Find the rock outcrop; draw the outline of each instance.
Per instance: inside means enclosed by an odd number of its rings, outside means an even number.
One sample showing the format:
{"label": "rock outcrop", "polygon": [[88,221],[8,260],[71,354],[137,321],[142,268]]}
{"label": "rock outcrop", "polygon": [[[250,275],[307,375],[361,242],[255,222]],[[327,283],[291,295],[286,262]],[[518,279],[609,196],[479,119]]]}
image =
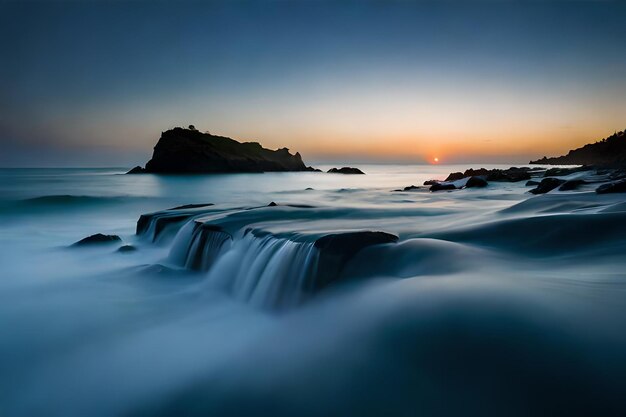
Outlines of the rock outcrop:
{"label": "rock outcrop", "polygon": [[541,160],[530,161],[530,164],[570,165],[591,165],[617,167],[626,166],[626,131],[621,131],[597,142],[569,151],[567,155],[548,158],[544,156]]}
{"label": "rock outcrop", "polygon": [[352,167],[343,167],[341,168],[332,168],[327,172],[329,173],[350,174],[366,174],[360,170],[360,169]]}
{"label": "rock outcrop", "polygon": [[535,194],[544,194],[556,188],[565,183],[565,181],[561,179],[555,178],[544,178],[537,187],[529,191],[530,193]]}
{"label": "rock outcrop", "polygon": [[621,193],[626,192],[626,180],[622,180],[618,181],[612,182],[599,186],[596,190],[596,193],[600,194],[613,193]]}
{"label": "rock outcrop", "polygon": [[456,172],[449,174],[445,181],[447,182],[460,180],[469,177],[481,177],[486,181],[519,182],[517,181],[529,180],[531,176],[531,172],[539,170],[541,168],[516,167],[512,167],[505,170],[499,169],[493,169],[489,170],[484,168],[476,169],[469,169],[464,172]]}
{"label": "rock outcrop", "polygon": [[569,180],[564,183],[559,187],[559,191],[569,191],[578,189],[581,185],[587,184],[588,182],[582,179],[572,179],[574,180]]}
{"label": "rock outcrop", "polygon": [[146,165],[145,170],[137,166],[127,173],[154,173],[177,174],[265,172],[296,171],[313,171],[314,169],[305,165],[299,153],[292,155],[287,148],[272,150],[264,148],[257,142],[239,142],[230,138],[203,133],[191,127],[187,129],[178,127],[164,132],[155,147],[152,158]]}
{"label": "rock outcrop", "polygon": [[489,184],[486,180],[481,177],[477,176],[471,176],[466,183],[465,187],[468,188],[480,188],[485,187]]}
{"label": "rock outcrop", "polygon": [[434,183],[429,189],[429,191],[433,192],[440,191],[446,191],[455,190],[456,188],[457,187],[453,184],[449,183]]}
{"label": "rock outcrop", "polygon": [[316,240],[314,245],[319,251],[319,260],[317,273],[315,279],[310,284],[310,290],[316,291],[328,285],[336,280],[347,260],[353,257],[356,253],[365,248],[374,245],[393,243],[398,242],[398,236],[388,233],[380,231],[358,231],[356,232],[351,232],[332,234],[326,235]]}
{"label": "rock outcrop", "polygon": [[96,244],[112,243],[121,241],[120,237],[116,235],[107,235],[99,233],[84,238],[79,241],[74,243],[72,246],[76,247],[79,246],[86,246]]}

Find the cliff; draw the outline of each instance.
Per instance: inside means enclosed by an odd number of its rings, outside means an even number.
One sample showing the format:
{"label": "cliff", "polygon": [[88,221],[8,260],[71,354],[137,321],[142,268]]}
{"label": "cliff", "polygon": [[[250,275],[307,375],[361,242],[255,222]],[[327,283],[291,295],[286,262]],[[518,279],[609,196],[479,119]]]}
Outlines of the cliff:
{"label": "cliff", "polygon": [[595,143],[589,144],[577,149],[569,151],[567,155],[556,157],[548,158],[544,156],[541,160],[530,161],[530,164],[572,165],[591,165],[613,167],[621,167],[626,166],[626,131],[622,131]]}
{"label": "cliff", "polygon": [[146,165],[145,169],[137,167],[128,173],[217,173],[250,172],[305,171],[312,171],[313,169],[305,165],[299,153],[292,155],[287,148],[271,150],[262,147],[259,143],[253,142],[242,143],[227,137],[218,136],[198,131],[191,127],[187,129],[178,127],[162,133],[161,137],[155,147],[152,158]]}

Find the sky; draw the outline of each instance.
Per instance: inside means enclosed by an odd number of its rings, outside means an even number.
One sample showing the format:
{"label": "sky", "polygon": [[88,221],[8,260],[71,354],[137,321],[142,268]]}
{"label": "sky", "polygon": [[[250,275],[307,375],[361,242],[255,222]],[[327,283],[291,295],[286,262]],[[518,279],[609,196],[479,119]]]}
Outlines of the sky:
{"label": "sky", "polygon": [[258,141],[268,148],[287,147],[302,154],[306,162],[390,162],[431,163],[436,156],[443,163],[484,162],[521,163],[547,155],[558,155],[626,128],[626,3],[604,1],[490,1],[486,2],[362,1],[214,1],[0,1],[0,167],[29,166],[133,166],[147,162],[162,130],[193,123],[198,129],[244,141]]}

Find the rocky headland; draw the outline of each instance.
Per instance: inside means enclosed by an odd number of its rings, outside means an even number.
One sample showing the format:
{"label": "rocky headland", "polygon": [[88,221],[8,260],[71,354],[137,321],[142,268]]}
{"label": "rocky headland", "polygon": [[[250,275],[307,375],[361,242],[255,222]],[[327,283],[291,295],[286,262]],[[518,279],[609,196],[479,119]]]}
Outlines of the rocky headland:
{"label": "rocky headland", "polygon": [[299,153],[291,154],[287,148],[275,150],[266,149],[256,142],[239,142],[231,138],[200,132],[193,125],[186,128],[177,127],[163,132],[158,142],[154,148],[152,159],[146,164],[145,168],[138,166],[129,171],[128,174],[149,173],[179,174],[214,173],[248,173],[294,171],[316,171],[311,167],[307,167]]}
{"label": "rocky headland", "polygon": [[544,157],[534,161],[530,161],[530,164],[569,165],[590,165],[608,167],[622,167],[626,166],[626,131],[621,131],[594,143],[588,144],[580,148],[569,151],[567,155],[556,157]]}

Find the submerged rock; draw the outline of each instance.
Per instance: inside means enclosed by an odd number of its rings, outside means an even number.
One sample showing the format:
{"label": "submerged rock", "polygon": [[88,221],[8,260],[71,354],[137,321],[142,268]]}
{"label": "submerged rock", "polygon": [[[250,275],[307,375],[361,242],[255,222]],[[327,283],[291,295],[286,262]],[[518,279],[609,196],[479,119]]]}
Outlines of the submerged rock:
{"label": "submerged rock", "polygon": [[205,207],[212,206],[215,204],[211,203],[202,203],[198,204],[188,204],[175,207],[166,210],[174,210],[191,209]]}
{"label": "submerged rock", "polygon": [[268,205],[268,207],[274,207],[278,205],[278,204],[272,201],[272,203],[271,201]]}
{"label": "submerged rock", "polygon": [[239,142],[230,138],[203,133],[190,126],[187,130],[179,127],[163,132],[154,150],[152,158],[147,164],[143,171],[133,169],[134,173],[140,172],[178,174],[203,173],[299,171],[313,171],[314,169],[305,165],[299,153],[292,155],[287,148],[272,150],[264,148],[257,142]]}
{"label": "submerged rock", "polygon": [[135,166],[135,167],[128,171],[127,174],[134,174],[145,173],[145,169],[140,166]]}
{"label": "submerged rock", "polygon": [[540,184],[540,182],[535,180],[530,180],[526,182],[525,186],[536,186]]}
{"label": "submerged rock", "polygon": [[568,191],[577,189],[580,186],[588,183],[587,181],[580,179],[575,179],[573,180],[569,180],[564,182],[559,188],[560,191]]}
{"label": "submerged rock", "polygon": [[428,190],[432,192],[450,190],[455,190],[456,188],[454,184],[448,183],[435,183]]}
{"label": "submerged rock", "polygon": [[544,177],[561,176],[569,175],[574,173],[588,171],[594,167],[588,166],[580,166],[582,167],[566,168],[550,168],[544,173]]}
{"label": "submerged rock", "polygon": [[544,194],[556,188],[565,183],[565,181],[561,179],[553,178],[544,178],[535,189],[530,190],[529,192],[535,194]]}
{"label": "submerged rock", "polygon": [[596,193],[600,194],[613,193],[619,193],[626,192],[626,180],[622,180],[613,182],[601,185],[596,189]]}
{"label": "submerged rock", "polygon": [[393,190],[396,191],[400,192],[407,191],[415,191],[420,189],[421,187],[413,185],[405,187],[403,189]]}
{"label": "submerged rock", "polygon": [[136,251],[138,249],[134,246],[130,245],[123,245],[117,249],[117,252],[124,253],[128,253]]}
{"label": "submerged rock", "polygon": [[366,174],[360,170],[360,169],[352,167],[343,167],[341,168],[332,168],[326,172],[330,173],[349,174]]}
{"label": "submerged rock", "polygon": [[71,246],[84,246],[88,245],[97,244],[112,243],[121,241],[120,237],[116,235],[107,235],[99,233],[86,237],[75,243]]}
{"label": "submerged rock", "polygon": [[468,180],[465,186],[466,188],[485,187],[488,185],[488,182],[484,179],[480,177],[476,176],[471,176]]}
{"label": "submerged rock", "polygon": [[318,290],[335,281],[339,276],[346,262],[363,248],[379,244],[394,243],[398,241],[398,236],[389,233],[377,231],[359,231],[355,232],[350,232],[326,235],[316,240],[314,245],[319,251],[319,257],[318,270],[314,279],[310,284],[309,290]]}

